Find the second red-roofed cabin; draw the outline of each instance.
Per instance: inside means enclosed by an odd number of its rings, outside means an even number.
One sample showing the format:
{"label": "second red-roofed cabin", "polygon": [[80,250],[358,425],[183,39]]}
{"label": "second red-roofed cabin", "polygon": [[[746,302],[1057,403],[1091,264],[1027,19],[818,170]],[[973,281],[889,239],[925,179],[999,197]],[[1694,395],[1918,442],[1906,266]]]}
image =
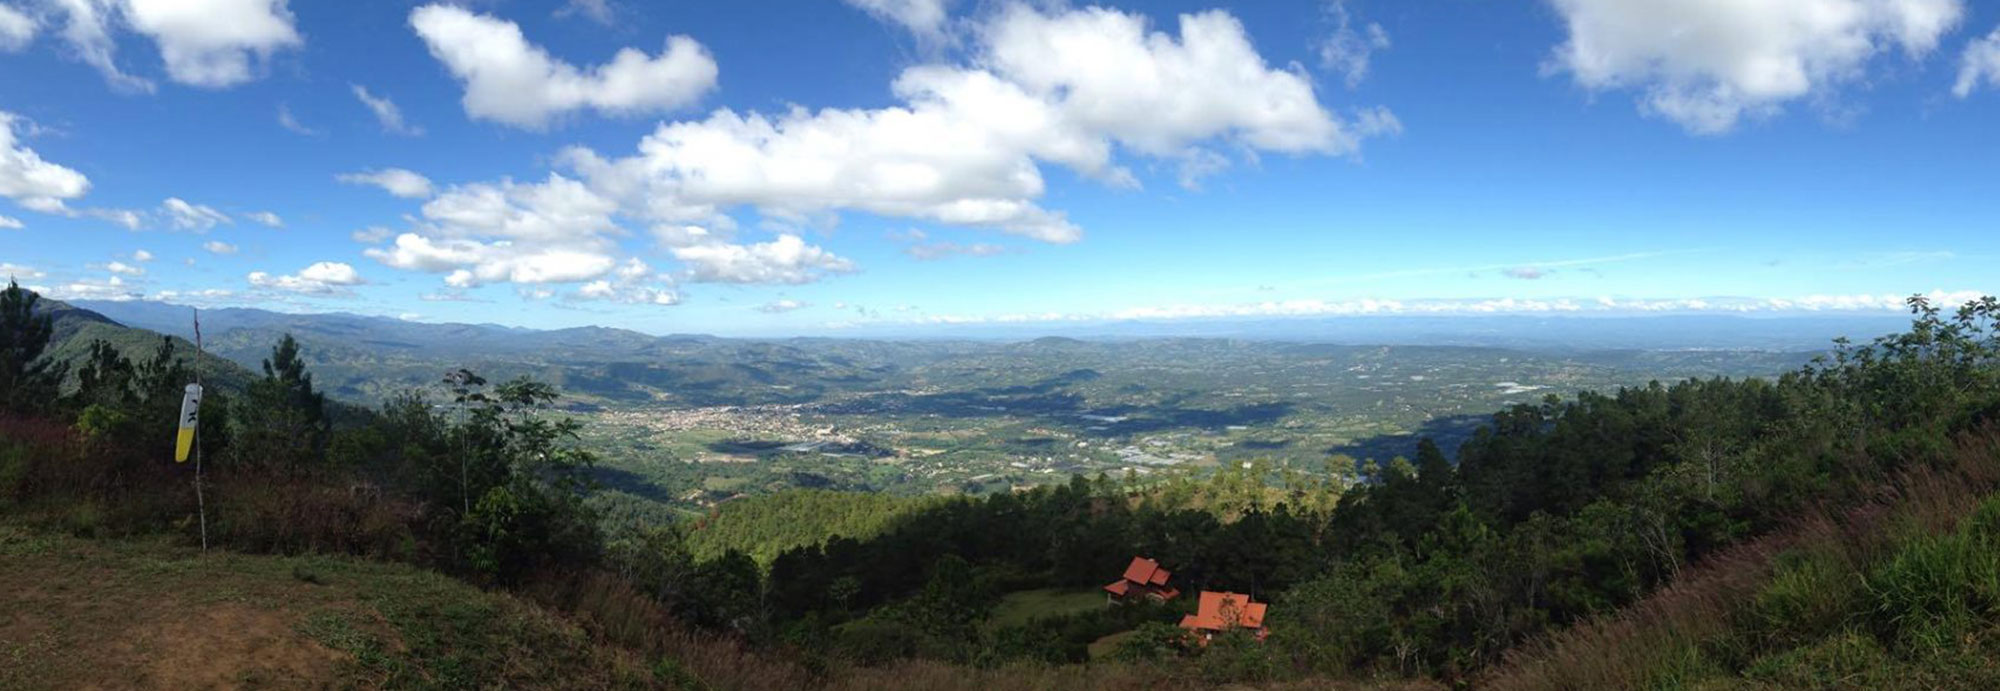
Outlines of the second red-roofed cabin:
{"label": "second red-roofed cabin", "polygon": [[1202,591],[1199,596],[1197,613],[1184,616],[1180,626],[1197,636],[1203,646],[1216,635],[1234,629],[1248,629],[1257,639],[1262,640],[1267,632],[1263,625],[1267,607],[1266,603],[1253,602],[1248,595],[1229,592]]}
{"label": "second red-roofed cabin", "polygon": [[1103,587],[1113,602],[1133,601],[1142,598],[1163,602],[1177,596],[1179,592],[1168,585],[1171,574],[1154,560],[1135,556],[1119,580]]}

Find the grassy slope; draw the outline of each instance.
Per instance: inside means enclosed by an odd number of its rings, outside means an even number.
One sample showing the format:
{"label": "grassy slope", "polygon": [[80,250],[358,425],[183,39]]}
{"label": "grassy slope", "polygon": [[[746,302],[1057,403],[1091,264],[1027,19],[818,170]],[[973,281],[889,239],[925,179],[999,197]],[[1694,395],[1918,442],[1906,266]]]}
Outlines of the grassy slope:
{"label": "grassy slope", "polygon": [[512,597],[488,593],[438,574],[399,566],[332,557],[272,557],[213,552],[207,555],[160,540],[98,541],[38,534],[0,523],[0,689],[111,688],[620,688],[652,685],[652,675],[631,655],[593,645],[580,628]]}
{"label": "grassy slope", "polygon": [[1960,439],[1955,468],[1910,472],[1876,504],[1833,516],[1803,516],[1795,527],[1733,548],[1686,572],[1668,587],[1624,611],[1580,624],[1523,647],[1479,686],[1499,690],[1622,688],[1774,689],[1786,688],[1877,689],[2000,689],[2000,492],[2000,435],[1991,430]]}

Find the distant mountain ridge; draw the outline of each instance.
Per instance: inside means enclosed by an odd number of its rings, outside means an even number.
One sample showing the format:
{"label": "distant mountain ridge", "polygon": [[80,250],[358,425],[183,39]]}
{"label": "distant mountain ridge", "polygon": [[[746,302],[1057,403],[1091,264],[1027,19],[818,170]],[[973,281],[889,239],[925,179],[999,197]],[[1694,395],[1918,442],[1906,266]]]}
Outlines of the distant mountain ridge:
{"label": "distant mountain ridge", "polygon": [[[558,385],[572,405],[745,405],[819,402],[836,394],[962,384],[983,377],[1001,377],[1029,365],[1052,368],[1051,375],[1083,366],[1078,363],[1109,357],[1174,362],[1235,359],[1250,353],[1293,353],[1302,357],[1393,357],[1452,351],[1476,356],[1556,358],[1620,368],[1660,371],[1764,372],[1796,365],[1838,335],[1867,336],[1852,320],[1749,320],[1723,317],[1597,318],[1482,317],[1454,318],[1356,318],[1332,322],[1322,338],[1176,335],[1086,338],[1048,334],[1012,341],[961,339],[894,340],[815,337],[748,339],[685,334],[656,336],[616,327],[591,326],[544,330],[488,324],[430,323],[344,313],[294,314],[247,308],[219,308],[200,312],[208,351],[254,369],[276,341],[288,332],[298,339],[321,387],[331,396],[356,402],[379,401],[413,388],[435,388],[445,372],[465,366],[493,380],[528,375]],[[84,301],[75,307],[100,319],[182,336],[192,336],[191,308],[162,303]],[[1645,347],[1651,337],[1668,345]]]}

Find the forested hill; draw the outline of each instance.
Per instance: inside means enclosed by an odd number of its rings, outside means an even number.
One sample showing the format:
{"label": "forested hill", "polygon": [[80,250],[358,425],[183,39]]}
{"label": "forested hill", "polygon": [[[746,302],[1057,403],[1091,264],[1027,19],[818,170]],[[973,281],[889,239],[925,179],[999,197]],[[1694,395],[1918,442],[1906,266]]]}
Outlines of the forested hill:
{"label": "forested hill", "polygon": [[[151,356],[161,347],[163,338],[171,343],[173,359],[193,367],[197,350],[193,342],[178,336],[169,336],[150,330],[129,327],[93,310],[85,309],[63,302],[44,298],[36,305],[41,313],[51,316],[55,327],[47,355],[51,360],[62,363],[72,372],[79,370],[89,358],[92,342],[103,342],[129,357]],[[216,390],[239,394],[255,376],[248,368],[232,360],[209,352],[199,359],[204,381]]]}

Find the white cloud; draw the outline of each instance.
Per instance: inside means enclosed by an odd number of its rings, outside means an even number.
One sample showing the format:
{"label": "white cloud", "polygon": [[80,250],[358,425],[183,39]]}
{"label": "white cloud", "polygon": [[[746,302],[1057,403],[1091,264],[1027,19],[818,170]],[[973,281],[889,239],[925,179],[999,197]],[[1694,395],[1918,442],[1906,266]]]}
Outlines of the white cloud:
{"label": "white cloud", "polygon": [[65,202],[83,196],[90,188],[90,181],[80,172],[42,159],[34,150],[27,148],[18,141],[15,124],[27,125],[25,118],[0,110],[0,196],[11,199],[27,208],[45,213],[64,213],[68,211]]}
{"label": "white cloud", "polygon": [[9,5],[0,4],[0,52],[15,52],[25,49],[33,39],[39,28],[39,20]]}
{"label": "white cloud", "polygon": [[1317,46],[1321,67],[1340,74],[1349,89],[1357,87],[1367,76],[1374,51],[1390,48],[1391,43],[1386,31],[1378,24],[1372,22],[1358,28],[1346,6],[1346,0],[1329,0],[1325,5],[1325,14],[1335,27]]}
{"label": "white cloud", "polygon": [[264,61],[273,51],[302,45],[285,0],[124,0],[124,15],[134,29],[154,39],[160,51],[170,78],[179,83],[208,88],[222,88],[250,81],[252,56]]}
{"label": "white cloud", "polygon": [[1956,83],[1953,89],[1954,95],[1961,99],[1969,97],[1974,90],[1983,84],[1989,87],[2000,87],[2000,27],[1984,37],[1971,41],[1964,50]]}
{"label": "white cloud", "polygon": [[567,0],[564,6],[556,11],[556,17],[565,17],[575,15],[581,15],[601,25],[612,26],[615,20],[615,12],[609,0]]}
{"label": "white cloud", "polygon": [[124,262],[113,261],[98,267],[111,273],[129,276],[138,276],[146,274],[143,267],[122,263]]}
{"label": "white cloud", "polygon": [[889,239],[905,243],[905,254],[919,260],[926,261],[942,259],[953,256],[991,256],[1004,253],[1009,250],[1004,246],[986,243],[961,244],[949,241],[930,241],[927,233],[918,229],[911,229],[900,233],[889,233]]}
{"label": "white cloud", "polygon": [[1934,49],[1943,34],[1957,25],[1964,11],[1961,0],[1550,0],[1566,23],[1569,37],[1552,55],[1549,70],[1568,72],[1579,85],[1594,91],[1629,88],[1641,90],[1640,108],[1701,135],[1729,132],[1744,116],[1761,117],[1776,113],[1789,101],[1825,94],[1837,86],[1863,78],[1868,63],[1879,54],[1898,48],[1908,56],[1921,57]]}
{"label": "white cloud", "polygon": [[237,294],[232,290],[211,288],[195,290],[160,290],[147,297],[148,300],[159,302],[170,302],[203,306],[226,302]]}
{"label": "white cloud", "polygon": [[126,27],[151,39],[159,50],[170,80],[204,88],[224,88],[252,80],[252,60],[263,61],[277,51],[302,45],[285,0],[46,0],[66,20],[60,34],[80,61],[97,69],[117,89],[150,93],[155,89],[151,81],[125,73],[116,64],[117,41],[111,30]]}
{"label": "white cloud", "polygon": [[203,244],[203,249],[211,253],[219,255],[226,255],[235,254],[240,249],[236,246],[225,242],[212,240]]}
{"label": "white cloud", "polygon": [[945,25],[948,18],[948,6],[953,0],[843,0],[848,4],[863,10],[880,19],[900,25],[922,40],[933,44],[942,42],[945,36]]}
{"label": "white cloud", "polygon": [[141,248],[132,253],[131,257],[134,261],[141,262],[152,262],[156,257],[150,252]]}
{"label": "white cloud", "polygon": [[419,136],[425,133],[423,128],[407,123],[397,105],[385,96],[376,96],[359,84],[351,84],[352,94],[372,112],[385,132],[408,136]]}
{"label": "white cloud", "polygon": [[115,0],[49,0],[54,7],[65,15],[66,20],[60,35],[67,42],[78,59],[98,70],[114,88],[125,91],[151,93],[155,88],[151,81],[124,73],[116,64],[116,44],[110,33],[110,27],[119,10]]}
{"label": "white cloud", "polygon": [[130,230],[138,230],[143,224],[143,217],[136,211],[117,209],[83,209],[75,211],[60,210],[60,212],[73,217],[78,216],[84,216],[96,218],[123,226]]}
{"label": "white cloud", "polygon": [[284,223],[281,217],[273,212],[266,211],[243,213],[244,218],[268,227],[275,228],[280,228],[284,227]]}
{"label": "white cloud", "polygon": [[799,236],[786,234],[773,241],[746,245],[717,243],[674,248],[670,252],[687,266],[690,280],[697,282],[764,284],[802,284],[816,281],[828,274],[845,273],[855,270],[853,263],[819,247],[806,244]]}
{"label": "white cloud", "polygon": [[905,105],[878,109],[795,109],[776,115],[719,110],[703,120],[663,123],[626,159],[606,159],[587,149],[571,148],[562,159],[604,193],[624,202],[631,213],[661,224],[723,223],[729,209],[747,205],[787,223],[848,209],[952,225],[985,227],[1053,243],[1076,242],[1082,231],[1061,214],[1036,205],[1046,188],[1039,163],[1052,162],[1115,185],[1136,185],[1134,175],[1114,161],[1115,149],[1173,161],[1214,162],[1203,147],[1218,145],[1245,152],[1352,154],[1366,136],[1396,131],[1393,115],[1373,110],[1351,122],[1336,117],[1318,103],[1309,79],[1293,70],[1273,69],[1257,54],[1239,22],[1224,12],[1182,15],[1177,36],[1149,30],[1144,17],[1099,8],[1045,13],[1014,5],[977,28],[978,45],[968,66],[922,65],[906,69],[891,87]]}
{"label": "white cloud", "polygon": [[1535,280],[1543,278],[1554,272],[1552,270],[1534,266],[1520,266],[1503,269],[1501,273],[1505,277],[1523,280]]}
{"label": "white cloud", "polygon": [[544,129],[560,114],[587,108],[615,116],[664,112],[690,104],[714,87],[719,69],[705,48],[689,36],[669,36],[661,53],[653,57],[630,47],[619,50],[607,64],[583,69],[557,59],[540,47],[528,42],[515,23],[452,6],[434,4],[417,8],[410,14],[410,24],[434,55],[466,87],[462,102],[468,115],[528,129]]}
{"label": "white cloud", "polygon": [[544,183],[523,183],[475,184],[451,187],[424,205],[418,231],[401,233],[390,247],[368,249],[363,254],[393,268],[446,274],[446,285],[460,288],[494,282],[559,283],[587,281],[603,276],[616,268],[615,244],[608,236],[622,232],[610,218],[617,206],[576,181],[554,174]]}
{"label": "white cloud", "polygon": [[302,294],[328,295],[346,293],[348,287],[366,283],[351,266],[344,263],[323,261],[312,264],[296,274],[274,276],[264,272],[253,272],[247,275],[247,280],[252,286]]}
{"label": "white cloud", "polygon": [[394,196],[406,198],[426,198],[431,196],[433,192],[432,182],[423,175],[402,168],[387,168],[385,169],[355,173],[340,174],[335,177],[340,182],[352,184],[368,184],[380,187]]}
{"label": "white cloud", "polygon": [[388,228],[379,226],[372,226],[351,232],[351,238],[356,242],[367,244],[374,244],[382,242],[394,236],[395,232]]}
{"label": "white cloud", "polygon": [[208,206],[190,203],[180,199],[169,197],[162,203],[161,210],[169,224],[176,229],[189,230],[203,232],[219,224],[233,224],[233,220],[228,215]]}
{"label": "white cloud", "polygon": [[21,229],[25,227],[24,223],[17,219],[8,216],[0,215],[0,229]]}
{"label": "white cloud", "polygon": [[294,133],[306,136],[320,136],[320,132],[305,125],[298,121],[287,104],[282,103],[277,106],[277,120],[281,127]]}
{"label": "white cloud", "polygon": [[128,286],[120,277],[114,275],[103,281],[84,279],[54,286],[30,286],[34,291],[52,298],[62,300],[92,300],[127,301],[142,298],[142,294],[132,286]]}
{"label": "white cloud", "polygon": [[622,284],[600,279],[584,285],[570,296],[575,299],[620,302],[630,304],[649,304],[661,306],[677,305],[681,300],[679,293],[670,287],[654,285],[642,285]]}
{"label": "white cloud", "polygon": [[794,311],[810,305],[793,299],[781,299],[757,306],[757,311],[769,314],[779,314]]}
{"label": "white cloud", "polygon": [[12,279],[24,279],[33,280],[43,278],[46,273],[29,266],[0,262],[0,275],[4,275]]}

